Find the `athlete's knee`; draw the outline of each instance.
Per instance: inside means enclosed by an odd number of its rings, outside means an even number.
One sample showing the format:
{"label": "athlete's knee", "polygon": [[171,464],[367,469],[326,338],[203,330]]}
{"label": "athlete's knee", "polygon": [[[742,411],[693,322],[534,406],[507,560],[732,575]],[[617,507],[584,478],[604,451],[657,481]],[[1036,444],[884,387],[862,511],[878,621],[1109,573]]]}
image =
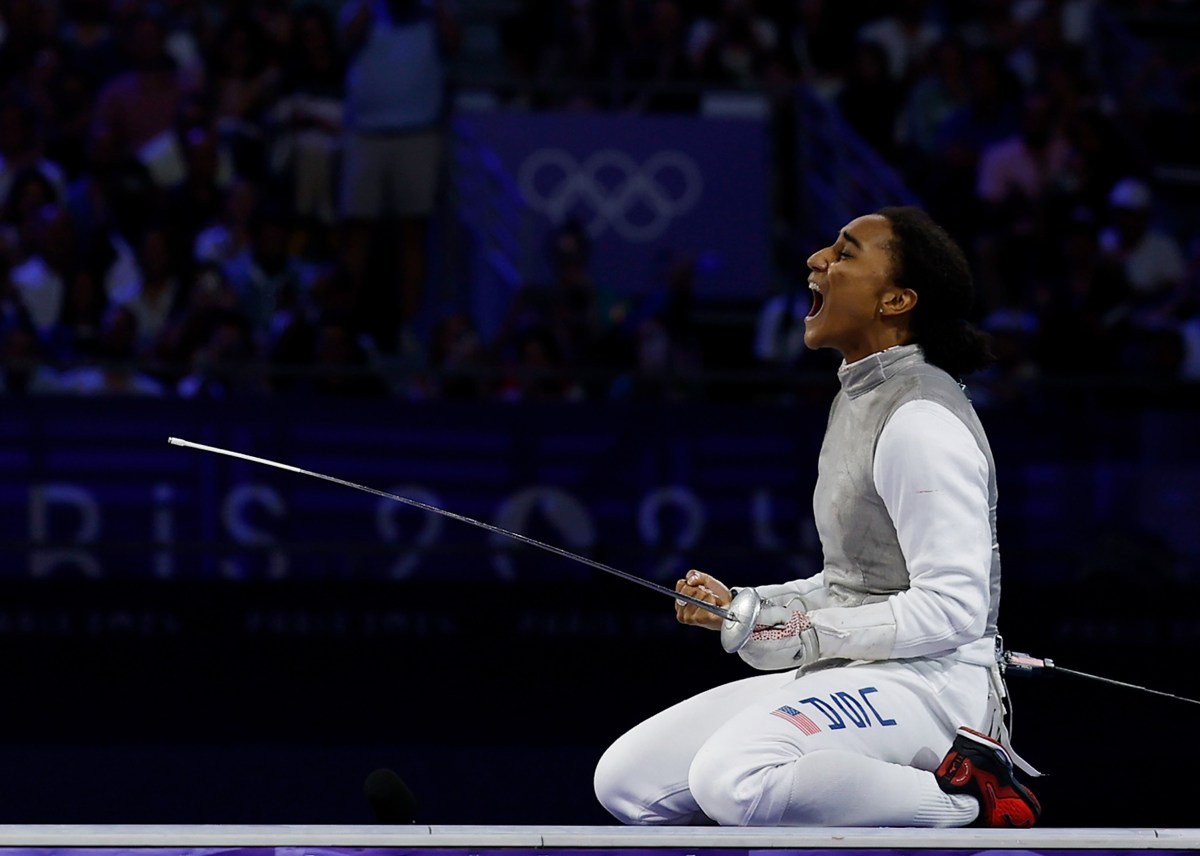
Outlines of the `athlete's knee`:
{"label": "athlete's knee", "polygon": [[644,756],[634,751],[622,741],[618,741],[605,752],[596,766],[593,783],[595,795],[602,806],[622,823],[633,825],[687,823],[693,812],[682,812],[668,804],[672,792],[684,788],[671,788],[669,783],[657,784],[647,778],[647,762]]}
{"label": "athlete's knee", "polygon": [[747,755],[736,747],[709,744],[703,747],[694,759],[689,771],[688,782],[692,795],[706,816],[722,826],[742,826],[761,825],[765,822],[757,814],[762,794],[762,781],[761,770],[747,768]]}
{"label": "athlete's knee", "polygon": [[623,823],[635,823],[634,815],[636,810],[628,787],[630,771],[621,753],[613,745],[603,754],[595,769],[593,785],[597,799],[606,810]]}

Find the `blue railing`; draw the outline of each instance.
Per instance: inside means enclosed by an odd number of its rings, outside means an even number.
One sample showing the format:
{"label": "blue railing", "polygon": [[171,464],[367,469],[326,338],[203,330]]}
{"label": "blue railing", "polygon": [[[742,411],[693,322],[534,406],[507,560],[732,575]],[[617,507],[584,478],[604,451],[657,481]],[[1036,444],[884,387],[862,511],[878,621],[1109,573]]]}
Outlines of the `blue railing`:
{"label": "blue railing", "polygon": [[453,123],[452,186],[458,223],[469,243],[464,260],[468,274],[470,311],[482,334],[490,338],[515,292],[528,277],[527,240],[530,212],[514,180],[505,169],[498,155],[474,134],[469,116],[458,116]]}

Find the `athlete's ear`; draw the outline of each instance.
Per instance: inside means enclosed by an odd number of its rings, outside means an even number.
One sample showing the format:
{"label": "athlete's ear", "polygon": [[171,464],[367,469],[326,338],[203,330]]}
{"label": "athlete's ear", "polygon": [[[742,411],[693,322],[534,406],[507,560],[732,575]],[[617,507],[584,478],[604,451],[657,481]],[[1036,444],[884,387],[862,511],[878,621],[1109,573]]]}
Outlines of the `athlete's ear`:
{"label": "athlete's ear", "polygon": [[879,313],[885,317],[892,316],[898,316],[912,311],[918,300],[918,295],[914,290],[907,288],[903,289],[894,289],[885,296]]}

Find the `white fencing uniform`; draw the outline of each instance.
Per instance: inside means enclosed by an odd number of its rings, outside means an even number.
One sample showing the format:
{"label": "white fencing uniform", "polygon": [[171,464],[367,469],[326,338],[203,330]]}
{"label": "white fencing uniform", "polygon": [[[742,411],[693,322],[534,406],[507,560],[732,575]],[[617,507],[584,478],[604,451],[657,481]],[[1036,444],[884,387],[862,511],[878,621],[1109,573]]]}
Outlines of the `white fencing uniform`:
{"label": "white fencing uniform", "polygon": [[950,746],[959,725],[997,734],[995,641],[1000,567],[995,524],[996,470],[984,431],[962,389],[948,374],[926,363],[918,345],[906,345],[869,356],[838,370],[842,388],[834,402],[819,461],[814,509],[824,554],[823,572],[809,579],[756,589],[765,600],[805,611],[819,641],[817,662],[799,669],[763,674],[709,690],[657,714],[618,739],[599,762],[594,780],[598,799],[626,824],[715,822],[724,825],[927,826],[966,825],[979,813],[973,797],[943,794],[932,773]]}

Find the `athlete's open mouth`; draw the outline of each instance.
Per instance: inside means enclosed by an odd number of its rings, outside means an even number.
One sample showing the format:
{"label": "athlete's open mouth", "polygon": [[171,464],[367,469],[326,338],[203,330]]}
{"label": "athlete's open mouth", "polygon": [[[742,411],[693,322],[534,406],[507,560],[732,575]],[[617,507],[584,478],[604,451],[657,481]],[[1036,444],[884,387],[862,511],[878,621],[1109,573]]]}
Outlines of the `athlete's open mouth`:
{"label": "athlete's open mouth", "polygon": [[823,306],[824,298],[823,294],[819,291],[815,283],[810,282],[809,285],[812,296],[812,303],[808,314],[805,318],[813,318],[820,313]]}

